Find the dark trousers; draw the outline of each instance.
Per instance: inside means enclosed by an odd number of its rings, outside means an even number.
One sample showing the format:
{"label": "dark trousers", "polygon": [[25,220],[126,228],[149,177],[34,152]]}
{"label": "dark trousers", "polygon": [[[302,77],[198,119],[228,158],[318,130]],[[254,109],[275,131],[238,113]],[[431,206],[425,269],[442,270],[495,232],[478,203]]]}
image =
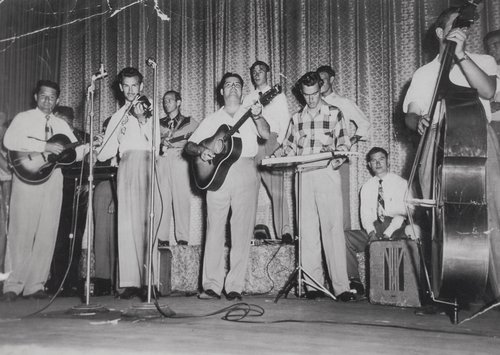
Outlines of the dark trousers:
{"label": "dark trousers", "polygon": [[[50,277],[46,285],[50,293],[55,293],[58,289],[63,279],[70,260],[71,258],[71,265],[67,276],[63,286],[63,290],[70,290],[77,291],[80,279],[78,269],[81,253],[82,239],[85,228],[87,209],[88,194],[86,188],[81,191],[78,188],[78,180],[73,178],[65,178],[63,186],[63,197],[60,220],[54,253],[50,271]],[[72,238],[74,238],[74,244],[72,248]]]}

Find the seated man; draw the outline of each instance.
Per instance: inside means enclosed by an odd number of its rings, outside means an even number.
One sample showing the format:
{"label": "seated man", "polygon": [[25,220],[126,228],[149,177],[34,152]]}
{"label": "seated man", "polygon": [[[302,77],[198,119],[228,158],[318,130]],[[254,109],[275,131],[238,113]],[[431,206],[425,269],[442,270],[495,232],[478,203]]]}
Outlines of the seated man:
{"label": "seated man", "polygon": [[407,238],[407,234],[416,237],[419,233],[406,223],[407,213],[405,203],[407,188],[407,181],[401,177],[389,171],[388,154],[385,149],[378,147],[373,147],[366,156],[368,168],[374,176],[362,186],[360,194],[360,216],[363,230],[346,230],[347,269],[351,287],[356,289],[358,293],[364,294],[364,288],[359,279],[358,266],[356,254],[364,251],[369,242],[380,239],[396,239]]}

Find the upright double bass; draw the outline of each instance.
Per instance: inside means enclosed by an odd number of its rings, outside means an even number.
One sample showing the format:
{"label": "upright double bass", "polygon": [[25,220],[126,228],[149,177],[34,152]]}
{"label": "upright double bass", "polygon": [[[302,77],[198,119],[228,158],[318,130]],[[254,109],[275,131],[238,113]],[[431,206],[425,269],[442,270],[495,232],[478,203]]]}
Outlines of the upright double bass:
{"label": "upright double bass", "polygon": [[[425,196],[420,205],[432,208],[430,215],[432,225],[431,266],[432,274],[431,291],[441,299],[451,302],[457,306],[472,301],[483,293],[487,280],[489,256],[488,221],[486,198],[487,119],[476,89],[458,86],[450,81],[449,76],[453,63],[456,43],[448,40],[441,60],[441,65],[428,117],[439,116],[438,124],[427,128],[421,139],[409,183],[413,182],[417,166],[421,164],[427,152],[432,163],[427,176],[422,177],[430,180],[430,196]],[[463,7],[452,26],[462,28],[474,23],[476,2],[471,1]]]}

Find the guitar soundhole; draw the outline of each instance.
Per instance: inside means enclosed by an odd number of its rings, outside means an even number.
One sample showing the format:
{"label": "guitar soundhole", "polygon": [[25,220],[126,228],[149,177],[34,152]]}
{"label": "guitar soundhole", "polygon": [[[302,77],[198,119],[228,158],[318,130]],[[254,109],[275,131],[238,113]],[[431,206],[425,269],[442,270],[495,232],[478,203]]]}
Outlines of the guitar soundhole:
{"label": "guitar soundhole", "polygon": [[221,154],[223,152],[224,148],[224,144],[222,139],[217,139],[214,143],[213,148],[214,146],[214,152],[217,154]]}

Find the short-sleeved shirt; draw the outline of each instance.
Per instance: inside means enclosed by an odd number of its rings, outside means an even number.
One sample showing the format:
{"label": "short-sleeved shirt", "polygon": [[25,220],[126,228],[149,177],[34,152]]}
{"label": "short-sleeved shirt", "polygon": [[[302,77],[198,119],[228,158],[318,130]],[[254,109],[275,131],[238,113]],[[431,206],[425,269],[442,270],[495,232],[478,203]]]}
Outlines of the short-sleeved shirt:
{"label": "short-sleeved shirt", "polygon": [[[200,122],[199,126],[193,133],[188,141],[199,144],[201,141],[214,135],[221,125],[226,124],[233,127],[246,112],[246,111],[242,105],[239,110],[232,116],[227,113],[223,107]],[[258,131],[252,118],[248,118],[233,136],[238,137],[242,140],[242,148],[241,157],[255,157],[258,150],[258,141],[257,143]]]}
{"label": "short-sleeved shirt", "polygon": [[321,103],[319,109],[314,115],[306,106],[300,111],[293,115],[292,120],[292,125],[286,138],[283,143],[283,151],[285,155],[308,155],[321,153],[331,148],[335,149],[341,145],[346,146],[349,150],[350,146],[350,142],[347,130],[347,125],[341,111],[337,107]]}
{"label": "short-sleeved shirt", "polygon": [[[413,102],[417,104],[423,114],[429,111],[440,67],[439,55],[433,61],[416,70],[414,74],[403,104],[403,111],[408,112],[409,104]],[[492,56],[470,53],[466,54],[489,76],[495,76],[497,69],[496,63]],[[451,82],[459,86],[470,87],[470,86],[459,65],[453,65],[450,74],[450,78]],[[488,121],[491,121],[491,109],[489,100],[479,98],[484,107]],[[435,109],[435,114],[433,121],[435,124],[440,110],[439,106]]]}

